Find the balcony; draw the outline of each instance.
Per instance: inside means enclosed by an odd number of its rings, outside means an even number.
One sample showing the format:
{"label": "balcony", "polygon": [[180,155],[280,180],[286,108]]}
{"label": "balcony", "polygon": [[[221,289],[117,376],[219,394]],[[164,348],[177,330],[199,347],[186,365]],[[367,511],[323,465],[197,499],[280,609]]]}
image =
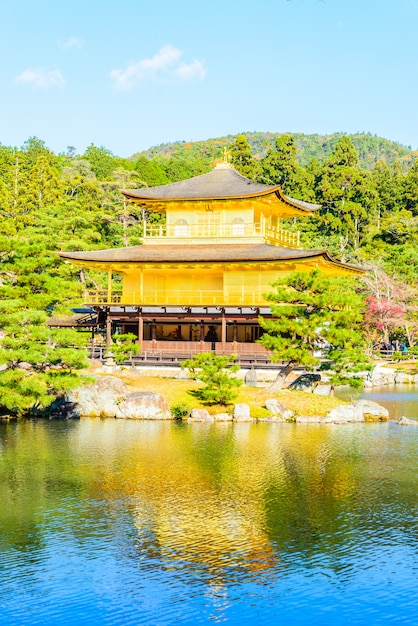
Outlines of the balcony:
{"label": "balcony", "polygon": [[102,290],[89,290],[84,293],[84,304],[91,306],[97,305],[116,306],[156,306],[160,307],[167,306],[183,307],[196,306],[243,306],[247,307],[256,306],[267,306],[262,294],[266,291],[264,287],[244,287],[238,288],[231,288],[223,290],[157,290],[141,294],[140,291]]}
{"label": "balcony", "polygon": [[189,224],[180,219],[181,223],[170,226],[164,225],[157,226],[143,222],[143,244],[174,245],[204,243],[267,243],[281,247],[300,248],[300,239],[299,232],[291,232],[280,227],[271,225],[270,220],[264,220],[259,223],[248,223],[240,222],[224,224]]}

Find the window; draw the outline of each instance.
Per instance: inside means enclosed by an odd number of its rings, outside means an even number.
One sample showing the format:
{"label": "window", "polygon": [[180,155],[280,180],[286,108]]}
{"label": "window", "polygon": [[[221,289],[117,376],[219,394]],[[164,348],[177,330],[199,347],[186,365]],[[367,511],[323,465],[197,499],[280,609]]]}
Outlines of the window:
{"label": "window", "polygon": [[189,236],[189,225],[187,221],[183,219],[180,219],[175,222],[174,227],[174,236],[179,237],[185,237]]}
{"label": "window", "polygon": [[245,225],[243,219],[239,218],[235,218],[232,222],[231,228],[231,232],[232,236],[241,236],[245,235]]}

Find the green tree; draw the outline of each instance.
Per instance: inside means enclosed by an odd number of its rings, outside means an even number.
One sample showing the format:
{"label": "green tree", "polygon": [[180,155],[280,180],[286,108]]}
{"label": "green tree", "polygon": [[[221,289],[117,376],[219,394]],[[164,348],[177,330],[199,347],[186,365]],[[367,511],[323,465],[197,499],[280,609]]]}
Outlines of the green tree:
{"label": "green tree", "polygon": [[323,205],[320,214],[323,219],[323,228],[326,235],[338,233],[341,238],[346,238],[347,244],[356,250],[361,244],[363,235],[371,222],[376,221],[377,196],[370,179],[370,174],[360,168],[358,157],[351,140],[347,137],[342,137],[338,142],[334,151],[324,165],[317,189],[318,201]]}
{"label": "green tree", "polygon": [[110,178],[112,173],[119,165],[117,156],[116,158],[111,151],[102,146],[98,147],[91,143],[87,148],[81,158],[88,161],[93,171],[99,180],[106,180]]}
{"label": "green tree", "polygon": [[81,348],[85,341],[83,336],[71,330],[52,329],[47,325],[48,317],[46,312],[27,308],[24,301],[18,299],[1,300],[0,309],[0,412],[21,416],[49,406],[59,394],[80,384],[80,380],[74,371],[87,366],[86,351]]}
{"label": "green tree", "polygon": [[315,351],[322,347],[327,346],[329,357],[341,371],[348,371],[367,362],[364,352],[364,343],[361,327],[363,316],[364,300],[353,287],[353,283],[345,278],[332,278],[323,276],[318,269],[311,273],[295,272],[273,284],[277,289],[266,296],[271,303],[272,313],[275,319],[260,319],[260,323],[265,332],[259,342],[272,352],[272,361],[284,363],[283,369],[273,384],[272,389],[280,389],[289,373],[299,366],[312,368],[320,363],[320,359],[315,355]]}
{"label": "green tree", "polygon": [[132,356],[138,354],[140,350],[139,344],[135,343],[137,338],[135,334],[131,333],[127,333],[125,334],[114,334],[112,337],[114,343],[111,348],[111,350],[115,356],[115,361],[118,363],[122,363],[128,361]]}
{"label": "green tree", "polygon": [[196,393],[206,403],[228,405],[237,395],[237,389],[243,382],[230,374],[236,372],[241,368],[236,364],[232,364],[235,360],[235,355],[225,356],[216,356],[213,352],[196,354],[192,359],[185,360],[181,363],[181,367],[189,369],[195,379],[202,381],[206,385]]}
{"label": "green tree", "polygon": [[313,189],[314,177],[306,170],[299,165],[296,159],[297,151],[297,147],[293,136],[284,134],[277,137],[275,141],[274,147],[269,150],[261,162],[261,172],[258,177],[261,182],[269,184],[277,184],[281,186],[283,192],[296,198],[310,201],[314,199]]}
{"label": "green tree", "polygon": [[411,211],[413,215],[418,216],[418,160],[415,160],[406,177],[404,183],[404,191],[403,195],[404,199],[404,204],[406,209]]}
{"label": "green tree", "polygon": [[233,143],[229,145],[228,149],[231,157],[231,163],[236,170],[244,176],[251,179],[255,179],[259,168],[258,163],[252,154],[251,148],[244,134],[238,135]]}

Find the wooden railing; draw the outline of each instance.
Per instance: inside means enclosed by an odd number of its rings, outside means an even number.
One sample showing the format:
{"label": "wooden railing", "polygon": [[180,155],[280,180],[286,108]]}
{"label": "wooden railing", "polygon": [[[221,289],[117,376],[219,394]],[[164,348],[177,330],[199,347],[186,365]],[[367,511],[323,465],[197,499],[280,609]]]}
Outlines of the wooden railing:
{"label": "wooden railing", "polygon": [[[141,349],[138,355],[127,357],[126,364],[134,365],[143,363],[172,364],[180,362],[202,352],[212,352],[212,343],[204,342],[170,342],[158,340],[156,341],[144,340],[141,345]],[[242,365],[267,364],[271,364],[270,357],[270,352],[261,345],[253,343],[229,342],[224,343],[215,342],[215,353],[218,355],[236,355],[236,361]],[[90,349],[90,358],[105,360],[105,357],[107,349],[103,346],[96,346]]]}
{"label": "wooden railing", "polygon": [[253,241],[265,241],[273,245],[294,248],[300,248],[300,232],[291,232],[277,226],[270,225],[270,220],[265,220],[260,223],[220,224],[189,224],[169,226],[165,225],[151,225],[145,222],[143,228],[143,237],[144,243],[170,243],[186,241],[190,243],[199,243],[202,239],[211,242],[235,242],[249,243]]}
{"label": "wooden railing", "polygon": [[85,292],[84,299],[86,305],[138,305],[161,306],[266,306],[266,301],[263,296],[266,290],[260,287],[245,286],[238,288],[227,288],[223,290],[156,290],[143,292],[137,291],[127,291],[89,290]]}
{"label": "wooden railing", "polygon": [[279,227],[266,226],[265,233],[265,239],[267,243],[271,243],[273,245],[294,248],[300,248],[300,231],[294,232],[288,231]]}

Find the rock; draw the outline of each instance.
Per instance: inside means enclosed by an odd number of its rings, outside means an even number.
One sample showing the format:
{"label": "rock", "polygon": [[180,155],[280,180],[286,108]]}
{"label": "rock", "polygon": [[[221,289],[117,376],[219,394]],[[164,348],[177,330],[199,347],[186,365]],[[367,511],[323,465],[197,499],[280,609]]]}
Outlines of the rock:
{"label": "rock", "polygon": [[218,422],[232,421],[232,415],[231,415],[227,413],[218,413],[213,416],[215,421]]}
{"label": "rock", "polygon": [[395,381],[394,379],[395,384],[410,384],[412,385],[418,382],[418,376],[404,372],[397,372],[395,376]]}
{"label": "rock", "polygon": [[290,419],[293,417],[294,413],[284,405],[274,398],[266,399],[265,405],[266,409],[275,416],[279,416],[284,419]]}
{"label": "rock", "polygon": [[246,386],[253,387],[257,387],[258,383],[258,378],[257,373],[254,368],[250,369],[245,376],[245,377],[244,381]]}
{"label": "rock", "polygon": [[300,376],[293,382],[289,385],[289,389],[305,391],[310,392],[317,386],[321,379],[321,376],[318,374],[314,374],[310,373],[308,374],[303,374]]}
{"label": "rock", "polygon": [[118,411],[114,417],[132,419],[142,419],[146,420],[155,419],[170,419],[172,418],[167,401],[161,394],[152,392],[135,392],[125,396],[118,406]]}
{"label": "rock", "polygon": [[233,419],[236,421],[252,421],[252,419],[250,415],[250,409],[249,405],[245,403],[240,403],[242,404],[236,404],[234,407]]}
{"label": "rock", "polygon": [[20,362],[17,365],[18,368],[24,370],[29,370],[33,369],[33,365],[27,362],[22,362],[24,361]]}
{"label": "rock", "polygon": [[38,417],[44,418],[68,420],[69,419],[79,419],[80,415],[77,404],[74,402],[70,402],[63,396],[59,396],[47,407],[43,409],[33,409],[33,414]]}
{"label": "rock", "polygon": [[283,423],[291,421],[294,421],[291,419],[286,420],[286,419],[282,417],[277,415],[273,416],[274,415],[258,420],[260,422],[278,422]]}
{"label": "rock", "polygon": [[373,401],[366,399],[359,399],[352,403],[355,409],[361,412],[363,416],[366,421],[387,421],[389,417],[389,411],[384,407]]}
{"label": "rock", "polygon": [[297,416],[295,420],[296,423],[323,423],[325,417],[321,416]]}
{"label": "rock", "polygon": [[188,370],[184,368],[180,368],[180,369],[179,373],[175,376],[176,379],[181,380],[188,380],[189,378],[189,372]]}
{"label": "rock", "polygon": [[377,421],[387,421],[389,416],[388,410],[372,400],[362,399],[354,402],[348,405],[342,405],[331,410],[325,418],[323,419],[324,423],[339,423],[354,422]]}
{"label": "rock", "polygon": [[113,377],[105,376],[107,377],[99,377],[94,384],[84,386],[72,391],[68,394],[67,401],[77,404],[77,411],[80,415],[85,416],[116,417],[119,411],[119,404],[125,396],[129,394],[129,387],[122,381]]}
{"label": "rock", "polygon": [[383,386],[387,385],[394,384],[395,380],[396,372],[394,369],[390,368],[382,367],[378,365],[369,375],[369,379],[371,382],[373,387],[378,386]]}
{"label": "rock", "polygon": [[418,426],[418,420],[408,418],[404,416],[402,416],[397,422],[397,424],[401,425]]}
{"label": "rock", "polygon": [[204,409],[195,409],[197,408],[191,410],[191,416],[188,421],[201,422],[213,422],[215,418],[211,415],[210,415],[208,411]]}
{"label": "rock", "polygon": [[334,387],[333,385],[329,384],[319,384],[313,389],[313,393],[317,395],[324,396],[329,396],[333,395]]}
{"label": "rock", "polygon": [[323,420],[323,423],[340,423],[361,422],[365,421],[364,417],[361,411],[352,404],[347,405],[342,405],[331,410]]}

